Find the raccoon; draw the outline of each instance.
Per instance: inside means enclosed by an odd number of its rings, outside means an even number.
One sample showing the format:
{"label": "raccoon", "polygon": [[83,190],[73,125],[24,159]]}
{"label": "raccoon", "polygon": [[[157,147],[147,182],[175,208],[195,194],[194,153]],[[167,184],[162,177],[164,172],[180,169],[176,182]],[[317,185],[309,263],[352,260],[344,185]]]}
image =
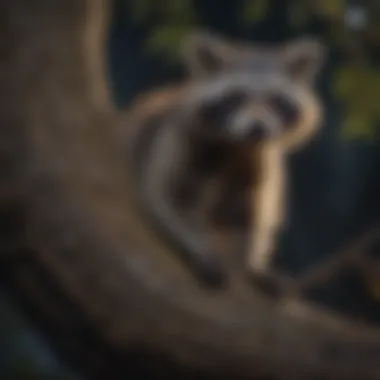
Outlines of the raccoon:
{"label": "raccoon", "polygon": [[[241,202],[251,206],[251,219],[250,242],[248,246],[248,266],[251,272],[266,272],[270,264],[274,249],[275,238],[285,218],[284,199],[286,187],[286,173],[284,167],[284,155],[299,149],[311,139],[320,126],[323,114],[321,105],[314,89],[314,81],[322,66],[325,55],[324,47],[315,40],[301,39],[276,48],[260,47],[224,39],[207,32],[201,32],[193,35],[188,41],[184,49],[191,78],[207,79],[222,75],[241,76],[248,72],[247,86],[251,88],[255,98],[250,104],[244,118],[240,112],[240,118],[247,121],[245,126],[255,122],[256,128],[241,128],[239,123],[228,123],[228,129],[234,133],[249,133],[253,130],[264,135],[264,144],[251,150],[252,164],[260,162],[261,178],[251,188],[251,202]],[[222,106],[219,115],[223,115]]]}
{"label": "raccoon", "polygon": [[[194,207],[194,199],[212,183],[214,202],[214,224],[233,226],[228,220],[235,211],[248,230],[247,265],[251,273],[265,273],[270,266],[277,235],[285,219],[284,198],[286,187],[285,155],[300,148],[315,135],[323,116],[321,105],[314,89],[314,81],[323,61],[323,47],[314,40],[300,40],[274,47],[267,48],[230,41],[206,32],[193,34],[184,44],[184,55],[189,74],[188,80],[181,84],[152,92],[136,102],[129,111],[128,125],[132,125],[128,139],[142,206],[148,215],[163,232],[179,245],[189,261],[197,268],[210,283],[220,284],[227,275],[211,238],[202,224],[191,224],[183,209]],[[181,204],[176,203],[173,188],[180,194]]]}

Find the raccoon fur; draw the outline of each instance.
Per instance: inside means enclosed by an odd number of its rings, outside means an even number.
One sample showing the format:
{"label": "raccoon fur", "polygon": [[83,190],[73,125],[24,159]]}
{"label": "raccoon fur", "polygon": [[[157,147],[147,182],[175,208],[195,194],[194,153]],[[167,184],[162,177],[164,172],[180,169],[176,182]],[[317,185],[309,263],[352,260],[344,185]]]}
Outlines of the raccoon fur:
{"label": "raccoon fur", "polygon": [[[276,237],[285,219],[285,205],[286,183],[285,156],[304,146],[318,130],[324,114],[313,84],[323,62],[324,48],[315,40],[299,40],[274,47],[261,47],[224,39],[206,32],[191,35],[184,44],[184,56],[189,72],[188,79],[182,83],[152,91],[138,99],[128,111],[128,150],[134,163],[138,192],[142,206],[148,217],[163,234],[178,244],[185,256],[210,283],[220,283],[226,274],[215,242],[206,226],[210,224],[223,233],[232,229],[243,228],[247,231],[246,261],[249,272],[259,274],[269,270],[276,243]],[[195,210],[207,189],[212,206],[206,210],[204,219],[191,224],[190,212]]]}

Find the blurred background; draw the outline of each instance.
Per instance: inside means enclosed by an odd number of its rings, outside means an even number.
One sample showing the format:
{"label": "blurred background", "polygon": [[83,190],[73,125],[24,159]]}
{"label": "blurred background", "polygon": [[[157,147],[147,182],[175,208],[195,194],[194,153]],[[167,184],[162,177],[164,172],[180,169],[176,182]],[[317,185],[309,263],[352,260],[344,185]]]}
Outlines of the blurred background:
{"label": "blurred background", "polygon": [[[305,150],[289,158],[288,163],[291,177],[290,212],[288,229],[282,240],[277,263],[295,276],[328,257],[362,231],[380,221],[380,151],[379,147],[380,95],[380,3],[374,0],[353,1],[331,0],[115,0],[109,40],[109,77],[115,102],[121,109],[130,103],[137,94],[154,87],[181,79],[185,75],[178,53],[179,44],[184,36],[196,27],[203,27],[221,35],[243,40],[275,45],[302,36],[315,36],[325,43],[328,49],[328,58],[318,82],[318,91],[325,105],[325,120],[321,133]],[[0,379],[72,379],[77,378],[65,368],[49,349],[39,333],[19,311],[11,296],[3,289],[0,294]],[[375,323],[380,322],[380,301],[362,283],[356,274],[347,272],[322,286],[310,296],[349,315]]]}

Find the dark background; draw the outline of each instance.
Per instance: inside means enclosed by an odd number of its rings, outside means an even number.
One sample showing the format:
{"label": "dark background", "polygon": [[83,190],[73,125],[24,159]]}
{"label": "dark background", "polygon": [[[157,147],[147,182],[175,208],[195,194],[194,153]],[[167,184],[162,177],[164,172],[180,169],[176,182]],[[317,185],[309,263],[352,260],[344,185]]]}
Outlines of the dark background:
{"label": "dark background", "polygon": [[[238,15],[240,1],[202,0],[193,2],[203,26],[221,34],[242,39],[270,43],[279,43],[305,34],[318,36],[328,45],[329,56],[318,84],[318,90],[325,104],[326,114],[324,125],[317,139],[304,150],[289,159],[292,189],[289,200],[290,208],[289,227],[280,247],[278,263],[292,273],[297,274],[336,251],[357,234],[376,222],[380,216],[380,205],[377,198],[380,193],[380,152],[378,142],[373,139],[355,139],[348,141],[342,139],[340,128],[344,114],[344,108],[331,91],[335,68],[345,63],[345,57],[331,41],[325,23],[317,18],[298,28],[290,27],[285,15],[287,3],[283,1],[273,1],[264,21],[254,23],[249,27],[243,27]],[[115,102],[121,107],[127,105],[136,94],[155,86],[181,78],[184,73],[180,64],[169,62],[164,54],[153,54],[146,49],[145,42],[159,22],[153,19],[137,24],[131,22],[131,16],[123,1],[117,1],[110,35],[109,50],[110,81],[113,89]],[[49,350],[40,336],[15,306],[5,289],[0,295],[0,379],[13,378],[27,378],[26,374],[40,373],[37,378],[57,376],[72,378]],[[355,277],[347,275],[338,279],[313,296],[348,313],[375,321],[380,319],[380,309],[364,290]]]}

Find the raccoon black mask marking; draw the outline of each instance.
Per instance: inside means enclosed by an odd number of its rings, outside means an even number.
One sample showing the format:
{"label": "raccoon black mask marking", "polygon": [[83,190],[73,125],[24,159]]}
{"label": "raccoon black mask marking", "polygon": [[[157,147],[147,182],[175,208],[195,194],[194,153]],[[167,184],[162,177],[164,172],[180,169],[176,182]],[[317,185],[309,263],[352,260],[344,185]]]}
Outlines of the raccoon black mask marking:
{"label": "raccoon black mask marking", "polygon": [[[235,90],[216,99],[212,99],[199,106],[194,117],[198,125],[196,130],[201,133],[210,138],[240,142],[243,140],[247,143],[257,143],[275,136],[295,126],[300,116],[299,106],[295,100],[283,93],[272,94],[268,96],[261,98],[253,92],[244,89],[240,90]],[[259,107],[266,111],[270,116],[260,115]],[[243,110],[246,110],[247,115],[244,121]],[[256,117],[254,107],[259,111]]]}

